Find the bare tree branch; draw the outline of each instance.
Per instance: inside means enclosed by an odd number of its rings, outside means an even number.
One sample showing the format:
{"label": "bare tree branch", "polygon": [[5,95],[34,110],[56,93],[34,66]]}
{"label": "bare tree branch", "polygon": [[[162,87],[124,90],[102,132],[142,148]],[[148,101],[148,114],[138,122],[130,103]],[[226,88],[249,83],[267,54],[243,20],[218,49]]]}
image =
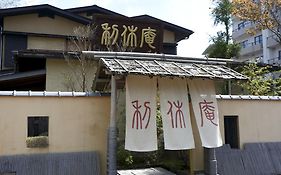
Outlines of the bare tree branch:
{"label": "bare tree branch", "polygon": [[66,80],[68,80],[64,83],[66,88],[70,90],[79,91],[92,91],[91,87],[95,76],[92,69],[96,69],[97,63],[96,61],[82,54],[81,55],[82,51],[88,51],[93,50],[94,42],[93,38],[96,30],[94,26],[95,25],[89,25],[85,26],[80,26],[74,29],[73,34],[74,32],[74,36],[69,39],[69,46],[68,50],[71,51],[76,51],[75,55],[68,56],[70,55],[65,55],[65,59],[68,65],[70,70],[70,74],[66,74]]}

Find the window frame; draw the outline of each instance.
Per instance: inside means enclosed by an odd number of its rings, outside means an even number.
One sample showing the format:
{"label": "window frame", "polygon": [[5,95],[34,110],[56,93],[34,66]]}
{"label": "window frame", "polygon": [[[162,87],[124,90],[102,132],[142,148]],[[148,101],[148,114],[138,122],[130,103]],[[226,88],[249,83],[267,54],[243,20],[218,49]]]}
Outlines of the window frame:
{"label": "window frame", "polygon": [[[49,137],[49,116],[28,116],[27,119],[27,137],[45,136]],[[48,123],[43,123],[46,122]],[[32,127],[34,128],[29,128]],[[43,134],[46,133],[48,134]],[[37,125],[39,126],[36,126]]]}
{"label": "window frame", "polygon": [[242,48],[246,48],[248,44],[248,40],[245,40],[241,42],[241,46]]}
{"label": "window frame", "polygon": [[254,43],[255,45],[260,44],[264,43],[263,42],[262,35],[257,35],[259,36],[255,36],[254,39]]}
{"label": "window frame", "polygon": [[[239,122],[239,116],[237,115],[225,115],[224,118],[224,134],[225,144],[229,144],[231,147],[231,148],[235,149],[239,149],[240,147],[240,137]],[[235,144],[236,145],[231,145],[231,143],[228,143],[227,139],[228,141],[227,137],[231,135],[232,136],[231,134],[227,136],[227,132],[228,132],[226,128],[226,119],[232,119],[230,118],[235,119],[235,126],[233,125],[235,127],[236,131],[237,132],[233,134],[236,135],[237,138],[236,138],[231,137],[231,139],[236,139],[234,140]],[[233,131],[232,129],[231,131]]]}
{"label": "window frame", "polygon": [[281,50],[278,50],[278,60],[281,60]]}
{"label": "window frame", "polygon": [[240,30],[244,28],[245,28],[245,22],[242,22],[238,24],[238,30]]}

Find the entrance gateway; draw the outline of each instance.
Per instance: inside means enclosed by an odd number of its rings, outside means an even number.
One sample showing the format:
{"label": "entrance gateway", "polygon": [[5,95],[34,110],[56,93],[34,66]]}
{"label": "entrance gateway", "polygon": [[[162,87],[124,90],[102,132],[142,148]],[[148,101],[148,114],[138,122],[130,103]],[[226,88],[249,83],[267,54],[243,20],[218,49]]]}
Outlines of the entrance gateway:
{"label": "entrance gateway", "polygon": [[[233,79],[240,80],[246,80],[247,77],[225,66],[227,62],[233,62],[233,60],[206,58],[190,58],[171,55],[142,53],[107,52],[85,51],[81,53],[99,60],[99,67],[94,82],[95,89],[103,88],[105,84],[110,83],[105,79],[111,74],[111,107],[110,126],[108,132],[108,174],[116,175],[116,130],[117,132],[116,123],[116,87],[123,82],[126,75],[139,75],[149,77],[153,77],[157,76],[164,77],[177,77],[185,79],[196,79],[200,78],[207,79],[220,79],[229,80]],[[214,154],[210,154],[211,163],[210,171],[215,171],[216,162]]]}

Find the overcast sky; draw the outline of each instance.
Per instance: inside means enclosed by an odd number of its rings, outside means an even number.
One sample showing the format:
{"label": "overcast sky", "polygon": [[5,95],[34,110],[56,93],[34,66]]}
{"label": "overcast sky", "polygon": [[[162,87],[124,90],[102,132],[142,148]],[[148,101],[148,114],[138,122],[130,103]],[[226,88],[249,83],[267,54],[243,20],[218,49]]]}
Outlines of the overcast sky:
{"label": "overcast sky", "polygon": [[123,14],[127,16],[133,16],[147,14],[160,19],[183,27],[194,31],[194,34],[191,35],[189,39],[180,42],[178,48],[178,55],[182,56],[197,57],[202,57],[202,53],[206,48],[209,44],[210,36],[215,34],[221,28],[213,26],[213,20],[210,13],[211,0],[23,0],[23,5],[49,4],[63,9],[76,7],[83,6],[93,5],[95,4],[101,7]]}

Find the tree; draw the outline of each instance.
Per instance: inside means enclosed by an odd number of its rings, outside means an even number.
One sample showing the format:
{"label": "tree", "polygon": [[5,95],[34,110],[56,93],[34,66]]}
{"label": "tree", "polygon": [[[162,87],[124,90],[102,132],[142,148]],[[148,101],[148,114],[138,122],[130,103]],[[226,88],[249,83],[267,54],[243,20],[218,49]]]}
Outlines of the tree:
{"label": "tree", "polygon": [[249,94],[254,95],[281,95],[281,80],[280,78],[276,79],[272,79],[270,74],[269,76],[271,66],[259,67],[256,63],[252,63],[247,65],[243,66],[242,74],[246,75],[249,79],[246,81],[239,82],[239,85],[246,90]]}
{"label": "tree", "polygon": [[64,85],[65,85],[68,90],[75,91],[92,91],[91,87],[94,79],[95,74],[95,70],[94,70],[97,66],[97,61],[93,60],[93,58],[90,58],[86,55],[80,53],[83,51],[89,51],[93,50],[94,46],[93,37],[94,39],[95,29],[94,25],[87,25],[85,26],[80,26],[74,29],[74,36],[70,37],[70,39],[68,51],[75,51],[74,54],[70,55],[65,55],[65,59],[70,69],[70,71],[64,73],[65,79]]}
{"label": "tree", "polygon": [[227,39],[225,38],[228,37],[223,34],[225,33],[218,32],[216,37],[212,37],[211,41],[212,39],[213,44],[210,45],[205,52],[208,57],[219,58],[227,58],[238,57],[240,49],[240,45],[239,44],[231,43],[227,43]]}
{"label": "tree", "polygon": [[254,0],[256,1],[250,0],[233,0],[233,15],[237,17],[242,20],[249,21],[250,21],[256,24],[255,25],[251,30],[250,28],[249,33],[253,33],[254,34],[256,30],[258,30],[269,29],[272,33],[276,35],[277,39],[277,40],[281,45],[281,34],[279,30],[281,29],[281,0]]}
{"label": "tree", "polygon": [[[95,43],[96,42],[95,38],[97,25],[93,23],[94,24],[89,24],[85,26],[80,26],[74,29],[73,36],[69,38],[69,42],[68,51],[76,51],[71,55],[65,55],[65,59],[70,69],[70,72],[68,71],[64,73],[65,80],[64,85],[68,90],[73,91],[93,91],[92,87],[96,69],[98,63],[92,58],[87,57],[87,55],[81,54],[83,50],[84,51],[90,51],[99,49]],[[106,47],[108,51],[118,51],[120,52],[131,51],[135,48],[123,47],[120,43],[112,44],[110,40]],[[104,90],[108,90],[110,83],[104,86]]]}
{"label": "tree", "polygon": [[[214,25],[216,25],[220,24],[224,25],[224,31],[217,32],[217,36],[214,37],[210,40],[213,42],[205,52],[208,57],[224,58],[228,58],[237,57],[239,56],[240,47],[239,44],[233,43],[231,42],[231,38],[230,31],[231,25],[232,3],[228,0],[213,0],[214,7],[213,8],[211,12],[212,17],[213,15],[214,21]],[[228,94],[231,94],[231,81],[228,81],[228,83],[224,85],[228,90]]]}
{"label": "tree", "polygon": [[230,27],[231,29],[231,19],[232,5],[230,1],[228,0],[213,0],[214,7],[212,8],[211,15],[213,16],[214,20],[214,25],[222,24],[224,27],[224,31],[221,31],[217,32],[217,36],[212,37],[211,40],[213,43],[208,47],[204,53],[205,54],[209,57],[224,58],[228,58],[237,57],[239,53],[240,48],[239,45],[231,42]]}
{"label": "tree", "polygon": [[226,44],[228,44],[231,38],[230,36],[231,20],[232,5],[230,1],[228,0],[213,0],[215,7],[213,8],[211,13],[214,19],[214,25],[223,24],[225,28],[225,38]]}

